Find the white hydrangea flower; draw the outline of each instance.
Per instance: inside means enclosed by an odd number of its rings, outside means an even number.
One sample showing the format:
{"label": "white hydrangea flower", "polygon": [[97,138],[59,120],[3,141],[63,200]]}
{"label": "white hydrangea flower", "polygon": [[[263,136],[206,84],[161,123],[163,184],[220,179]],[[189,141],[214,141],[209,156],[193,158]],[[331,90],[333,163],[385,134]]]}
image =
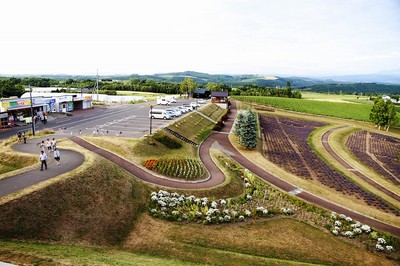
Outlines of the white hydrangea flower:
{"label": "white hydrangea flower", "polygon": [[182,217],[182,219],[186,220],[188,217],[186,214],[183,214]]}
{"label": "white hydrangea flower", "polygon": [[383,251],[384,249],[384,247],[382,245],[378,244],[376,244],[376,250],[379,251]]}
{"label": "white hydrangea flower", "polygon": [[385,245],[386,244],[386,240],[383,238],[378,238],[377,240],[378,244]]}
{"label": "white hydrangea flower", "polygon": [[386,248],[387,251],[390,252],[394,251],[394,250],[393,246],[391,246],[387,245]]}
{"label": "white hydrangea flower", "polygon": [[268,210],[266,209],[265,209],[262,211],[263,215],[267,215],[268,214]]}
{"label": "white hydrangea flower", "polygon": [[158,197],[155,195],[154,194],[151,198],[152,201],[158,201]]}
{"label": "white hydrangea flower", "polygon": [[225,222],[230,222],[231,221],[231,217],[229,215],[225,215],[223,219],[224,219]]}
{"label": "white hydrangea flower", "polygon": [[264,208],[265,207],[260,206],[258,207],[256,207],[256,211],[259,212],[263,212]]}
{"label": "white hydrangea flower", "polygon": [[200,212],[196,212],[196,216],[199,218],[203,217],[202,216],[202,213]]}
{"label": "white hydrangea flower", "polygon": [[359,228],[354,228],[353,231],[354,234],[361,234],[362,232],[363,231]]}
{"label": "white hydrangea flower", "polygon": [[344,220],[347,218],[346,215],[342,214],[340,214],[339,217]]}
{"label": "white hydrangea flower", "polygon": [[339,221],[335,221],[334,225],[338,227],[341,227],[342,223]]}
{"label": "white hydrangea flower", "polygon": [[151,194],[151,196],[157,196],[157,192],[154,192],[154,190]]}
{"label": "white hydrangea flower", "polygon": [[345,236],[349,238],[353,237],[353,232],[351,231],[346,231],[342,234]]}
{"label": "white hydrangea flower", "polygon": [[174,192],[171,194],[171,197],[177,197],[177,199],[180,195],[178,193]]}
{"label": "white hydrangea flower", "polygon": [[173,211],[172,210],[172,215],[178,215],[179,213],[179,211],[175,211],[177,210]]}
{"label": "white hydrangea flower", "polygon": [[244,216],[240,215],[238,218],[239,221],[244,221]]}
{"label": "white hydrangea flower", "polygon": [[248,188],[250,188],[252,185],[250,183],[246,183],[245,187]]}
{"label": "white hydrangea flower", "polygon": [[249,217],[251,216],[251,212],[249,210],[245,210],[245,215]]}
{"label": "white hydrangea flower", "polygon": [[211,203],[211,207],[216,209],[218,204],[216,203],[218,202],[212,201]]}
{"label": "white hydrangea flower", "polygon": [[244,182],[247,183],[248,183],[248,178],[244,178]]}
{"label": "white hydrangea flower", "polygon": [[236,211],[232,211],[232,213],[231,213],[233,217],[237,217],[238,216],[238,212]]}
{"label": "white hydrangea flower", "polygon": [[346,221],[348,222],[352,222],[352,218],[350,217],[346,217]]}
{"label": "white hydrangea flower", "polygon": [[337,216],[336,212],[332,212],[331,215],[331,219],[336,220],[336,214]]}
{"label": "white hydrangea flower", "polygon": [[221,205],[226,205],[227,202],[225,201],[227,200],[221,199],[220,202]]}
{"label": "white hydrangea flower", "polygon": [[334,230],[335,230],[339,232],[340,230],[341,232],[341,228],[336,226],[335,225]]}
{"label": "white hydrangea flower", "polygon": [[246,195],[246,199],[250,201],[254,198],[250,195],[248,194],[247,194]]}
{"label": "white hydrangea flower", "polygon": [[224,215],[228,215],[229,213],[229,209],[224,209],[223,212]]}
{"label": "white hydrangea flower", "polygon": [[153,214],[157,213],[157,209],[151,209],[151,213],[153,213]]}
{"label": "white hydrangea flower", "polygon": [[361,230],[362,230],[366,233],[370,233],[371,232],[371,228],[367,225],[363,225],[361,226]]}
{"label": "white hydrangea flower", "polygon": [[159,199],[158,203],[161,207],[165,207],[166,205],[166,203],[164,201],[160,200]]}
{"label": "white hydrangea flower", "polygon": [[338,235],[339,234],[338,230],[334,230],[336,229],[332,230],[332,232],[334,235]]}

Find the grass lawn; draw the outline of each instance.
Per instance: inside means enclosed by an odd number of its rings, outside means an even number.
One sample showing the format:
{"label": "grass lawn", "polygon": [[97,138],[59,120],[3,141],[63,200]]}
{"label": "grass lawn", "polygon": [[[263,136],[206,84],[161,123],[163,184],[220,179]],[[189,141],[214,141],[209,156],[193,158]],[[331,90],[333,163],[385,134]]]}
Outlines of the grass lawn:
{"label": "grass lawn", "polygon": [[302,99],[313,100],[323,101],[334,102],[346,102],[353,101],[353,100],[358,103],[361,103],[368,102],[368,96],[361,96],[345,94],[334,94],[320,93],[303,91],[301,92],[302,96]]}
{"label": "grass lawn", "polygon": [[170,257],[197,262],[215,265],[232,265],[232,260],[237,265],[285,265],[306,263],[325,264],[348,265],[395,265],[395,263],[366,251],[361,247],[331,235],[302,222],[287,218],[282,218],[263,220],[259,220],[243,223],[207,226],[203,225],[166,222],[144,215],[134,229],[124,245],[125,248],[146,253],[156,254],[163,257]]}

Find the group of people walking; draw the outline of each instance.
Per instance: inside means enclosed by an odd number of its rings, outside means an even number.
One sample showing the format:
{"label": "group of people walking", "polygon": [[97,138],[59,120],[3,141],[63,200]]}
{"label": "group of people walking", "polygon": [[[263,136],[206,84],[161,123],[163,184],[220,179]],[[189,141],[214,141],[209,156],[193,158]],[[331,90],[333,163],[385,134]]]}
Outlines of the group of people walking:
{"label": "group of people walking", "polygon": [[46,153],[46,149],[48,153],[53,153],[54,159],[57,163],[55,164],[59,165],[61,164],[60,161],[60,152],[57,148],[57,143],[54,137],[52,140],[48,139],[45,141],[43,140],[40,144],[41,151],[39,157],[41,164],[41,169],[40,169],[42,172],[44,167],[47,171],[47,162],[48,156]]}

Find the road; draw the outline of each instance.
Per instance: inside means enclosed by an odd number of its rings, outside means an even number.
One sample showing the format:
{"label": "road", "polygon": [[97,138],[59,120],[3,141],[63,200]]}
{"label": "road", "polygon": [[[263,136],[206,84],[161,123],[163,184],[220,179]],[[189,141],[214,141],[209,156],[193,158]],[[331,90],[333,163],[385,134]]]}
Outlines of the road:
{"label": "road", "polygon": [[[80,110],[72,112],[72,116],[62,116],[56,113],[57,119],[52,119],[50,114],[48,123],[46,125],[40,122],[35,125],[36,131],[46,129],[50,129],[60,133],[60,128],[66,127],[65,133],[74,135],[78,135],[82,130],[82,134],[91,134],[95,133],[132,138],[139,138],[149,133],[150,129],[149,109],[151,105],[157,106],[158,109],[165,109],[186,103],[190,103],[192,99],[187,100],[180,100],[176,103],[173,103],[169,106],[164,106],[156,105],[155,101],[132,104],[115,105],[104,108],[100,107],[96,107],[92,109]],[[17,131],[22,130],[26,131],[31,130],[31,125],[24,125],[0,132],[0,140],[6,139],[17,134]],[[167,125],[172,120],[152,119],[152,132]]]}

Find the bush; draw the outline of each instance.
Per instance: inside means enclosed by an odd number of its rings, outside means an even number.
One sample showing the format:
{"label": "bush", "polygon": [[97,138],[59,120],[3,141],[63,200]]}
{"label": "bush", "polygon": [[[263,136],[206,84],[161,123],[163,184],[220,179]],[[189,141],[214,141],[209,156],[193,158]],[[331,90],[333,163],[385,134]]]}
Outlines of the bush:
{"label": "bush", "polygon": [[165,135],[160,135],[162,136],[154,136],[154,139],[161,143],[167,147],[171,149],[178,149],[182,147],[182,144],[178,142],[173,139],[172,139]]}

